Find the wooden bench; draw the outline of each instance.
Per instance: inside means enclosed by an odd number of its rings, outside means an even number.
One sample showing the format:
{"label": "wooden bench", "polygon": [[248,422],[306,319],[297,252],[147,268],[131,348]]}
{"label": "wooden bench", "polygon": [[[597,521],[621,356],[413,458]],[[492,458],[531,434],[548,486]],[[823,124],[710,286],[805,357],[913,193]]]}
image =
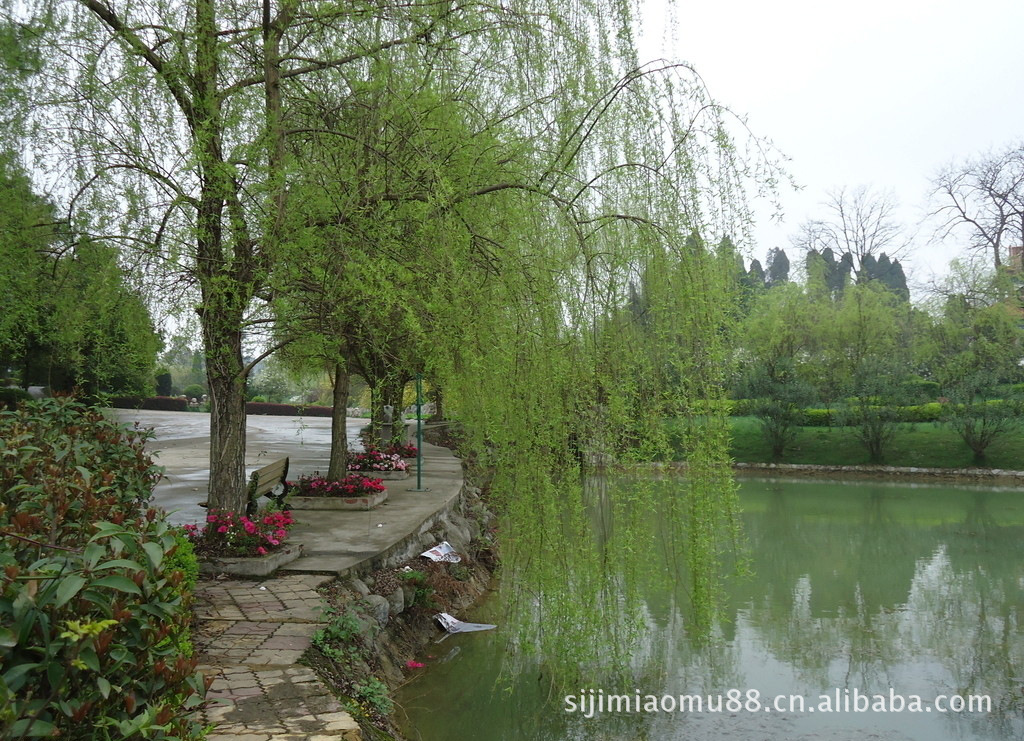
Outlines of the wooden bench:
{"label": "wooden bench", "polygon": [[[286,481],[289,465],[289,458],[285,457],[256,470],[250,475],[247,491],[247,498],[246,515],[251,517],[258,510],[258,500],[261,495],[276,500],[279,504],[283,501],[286,485]],[[277,494],[272,493],[279,485],[283,490]],[[199,503],[201,507],[208,507],[208,501]]]}
{"label": "wooden bench", "polygon": [[[286,481],[289,465],[289,458],[285,457],[254,471],[251,475],[249,481],[248,494],[247,515],[252,516],[258,508],[258,500],[260,496],[266,496],[280,504],[286,492]],[[272,493],[279,485],[283,488],[278,494]]]}

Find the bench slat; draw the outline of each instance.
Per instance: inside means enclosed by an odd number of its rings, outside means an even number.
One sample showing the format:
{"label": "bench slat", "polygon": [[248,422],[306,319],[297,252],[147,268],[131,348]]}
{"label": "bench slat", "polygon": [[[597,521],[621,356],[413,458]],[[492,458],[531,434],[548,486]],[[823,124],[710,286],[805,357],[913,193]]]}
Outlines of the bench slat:
{"label": "bench slat", "polygon": [[271,491],[279,484],[283,484],[287,474],[289,459],[285,457],[253,472],[250,478],[250,498],[255,499]]}

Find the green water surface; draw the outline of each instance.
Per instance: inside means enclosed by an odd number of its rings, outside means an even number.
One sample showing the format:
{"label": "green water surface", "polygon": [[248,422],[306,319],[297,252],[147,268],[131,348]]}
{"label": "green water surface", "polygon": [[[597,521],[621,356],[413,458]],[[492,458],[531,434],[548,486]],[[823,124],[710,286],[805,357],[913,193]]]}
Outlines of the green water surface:
{"label": "green water surface", "polygon": [[[452,636],[430,647],[420,659],[428,665],[396,697],[408,720],[407,737],[427,741],[552,741],[564,739],[712,740],[875,739],[934,741],[944,739],[1024,739],[1024,491],[898,484],[744,480],[740,493],[753,576],[729,583],[723,618],[700,639],[688,628],[685,589],[652,589],[646,596],[646,635],[635,653],[636,677],[615,687],[584,681],[571,699],[551,688],[542,663],[518,665],[511,680],[505,663],[509,629]],[[989,709],[942,713],[933,706],[940,696],[988,696]],[[498,595],[462,619],[501,623],[504,608]],[[701,696],[702,712],[674,710],[666,697]],[[641,707],[656,698],[659,712],[624,712],[624,698],[640,695]],[[617,712],[596,712],[602,693],[619,695]],[[892,711],[895,695],[907,704],[903,712]],[[868,699],[868,709],[858,713],[858,695]],[[721,713],[708,708],[720,695]],[[876,694],[885,698],[887,711],[881,712]],[[909,712],[916,696],[922,711]],[[672,495],[672,481],[665,481],[666,496]],[[825,703],[844,712],[824,712]]]}

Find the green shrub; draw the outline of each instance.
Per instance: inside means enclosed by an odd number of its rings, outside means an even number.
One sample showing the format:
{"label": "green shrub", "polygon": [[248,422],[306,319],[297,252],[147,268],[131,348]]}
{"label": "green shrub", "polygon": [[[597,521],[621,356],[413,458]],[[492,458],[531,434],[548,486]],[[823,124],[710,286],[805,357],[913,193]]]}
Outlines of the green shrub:
{"label": "green shrub", "polygon": [[190,384],[184,388],[183,393],[189,400],[196,399],[201,401],[203,396],[207,393],[205,388],[199,384]]}
{"label": "green shrub", "polygon": [[928,380],[918,377],[914,377],[906,381],[903,385],[903,392],[909,400],[925,400],[934,401],[940,396],[940,386],[937,382]]}
{"label": "green shrub", "polygon": [[15,409],[18,404],[32,401],[32,396],[26,391],[20,388],[6,387],[8,388],[0,388],[0,408]]}
{"label": "green shrub", "polygon": [[899,421],[915,423],[930,422],[937,422],[942,420],[944,415],[944,405],[937,402],[930,402],[925,404],[897,407],[897,413]]}
{"label": "green shrub", "polygon": [[377,677],[370,676],[361,682],[355,684],[353,688],[357,699],[365,703],[378,713],[385,716],[390,715],[394,708],[394,702],[390,699],[387,686]]}
{"label": "green shrub", "polygon": [[168,369],[164,367],[158,367],[154,373],[156,396],[173,396],[173,386],[172,375]]}
{"label": "green shrub", "polygon": [[0,413],[0,526],[4,543],[0,560],[0,738],[24,738],[59,735],[63,740],[200,738],[201,730],[186,713],[202,701],[204,687],[187,644],[190,599],[188,554],[179,548],[175,532],[157,511],[147,507],[152,487],[161,474],[142,450],[146,434],[106,420],[100,412],[62,398],[32,403],[18,411]]}
{"label": "green shrub", "polygon": [[835,412],[830,409],[810,408],[803,410],[803,425],[814,427],[831,427],[835,422]]}
{"label": "green shrub", "polygon": [[730,415],[739,417],[746,416],[751,416],[754,414],[753,409],[753,401],[749,399],[736,399],[730,401]]}

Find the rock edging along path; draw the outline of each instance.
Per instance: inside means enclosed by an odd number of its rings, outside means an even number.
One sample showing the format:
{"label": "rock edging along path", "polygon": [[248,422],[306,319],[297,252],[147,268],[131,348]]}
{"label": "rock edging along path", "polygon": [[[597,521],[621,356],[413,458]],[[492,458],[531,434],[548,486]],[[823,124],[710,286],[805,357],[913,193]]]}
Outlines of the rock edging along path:
{"label": "rock edging along path", "polygon": [[214,726],[208,741],[363,741],[359,725],[312,670],[297,663],[321,625],[323,602],[316,589],[341,576],[354,576],[405,560],[438,542],[432,531],[442,530],[457,549],[468,545],[471,535],[456,509],[462,501],[463,481],[460,462],[446,449],[425,444],[422,483],[430,491],[411,491],[417,479],[389,482],[389,502],[370,512],[298,510],[290,539],[304,544],[304,555],[265,580],[200,579],[196,593],[196,644],[200,654],[200,669],[214,677],[201,721]]}

